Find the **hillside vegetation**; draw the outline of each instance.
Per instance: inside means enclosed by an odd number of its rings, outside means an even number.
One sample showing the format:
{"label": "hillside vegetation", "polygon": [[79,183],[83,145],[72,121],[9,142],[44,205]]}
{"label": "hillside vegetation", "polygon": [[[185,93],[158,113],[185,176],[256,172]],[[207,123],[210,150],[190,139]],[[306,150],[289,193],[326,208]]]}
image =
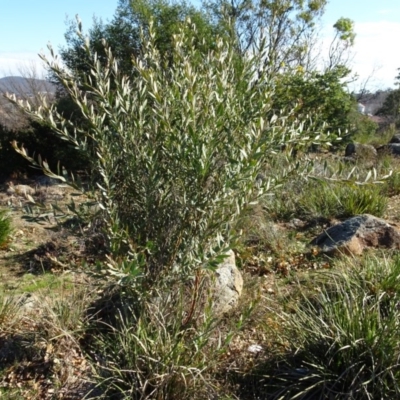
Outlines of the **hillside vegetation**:
{"label": "hillside vegetation", "polygon": [[[307,49],[326,2],[275,2],[233,5],[210,3],[200,9],[181,3],[120,1],[113,20],[106,24],[96,22],[86,36],[79,20],[72,24],[59,62],[56,57],[44,60],[57,91],[55,100],[39,94],[40,107],[17,96],[8,96],[9,103],[23,112],[28,123],[22,128],[2,126],[0,153],[5,175],[0,194],[0,397],[9,399],[368,399],[400,397],[399,260],[395,246],[369,248],[358,256],[342,250],[331,254],[309,244],[316,236],[346,218],[364,214],[387,219],[396,230],[400,219],[400,164],[388,142],[396,135],[396,125],[379,128],[368,116],[358,113],[355,97],[347,92],[345,79],[350,72],[345,56],[355,37],[351,21],[342,17],[334,26],[336,33],[325,69],[317,69]],[[232,257],[236,260],[235,282],[225,285],[237,296],[226,301],[221,266],[235,272]],[[368,144],[356,153],[344,156],[346,143]],[[270,22],[269,34],[262,28]]]}

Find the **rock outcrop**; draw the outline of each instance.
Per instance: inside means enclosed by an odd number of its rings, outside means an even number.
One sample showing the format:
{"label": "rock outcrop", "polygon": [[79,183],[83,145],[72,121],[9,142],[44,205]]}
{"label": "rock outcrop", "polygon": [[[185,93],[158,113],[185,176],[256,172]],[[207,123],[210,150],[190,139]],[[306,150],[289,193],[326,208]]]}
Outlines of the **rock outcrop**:
{"label": "rock outcrop", "polygon": [[400,143],[390,143],[385,146],[384,147],[388,153],[389,153],[395,156],[400,156]]}
{"label": "rock outcrop", "polygon": [[236,265],[234,252],[231,249],[227,254],[227,256],[221,264],[219,264],[215,272],[216,275],[215,279],[214,296],[214,310],[216,314],[222,314],[230,310],[237,304],[243,288],[243,279],[241,273]]}
{"label": "rock outcrop", "polygon": [[382,247],[387,248],[400,249],[400,229],[384,220],[368,214],[363,214],[351,218],[341,223],[331,227],[314,239],[310,244],[319,247],[322,252],[329,254],[342,253],[347,254],[358,255],[362,254],[363,250],[370,247]]}
{"label": "rock outcrop", "polygon": [[356,143],[349,143],[346,148],[345,151],[345,158],[347,158],[351,157],[358,160],[359,159],[371,161],[376,161],[378,155],[376,150],[372,145]]}
{"label": "rock outcrop", "polygon": [[396,144],[400,144],[400,133],[395,133],[397,134],[394,134],[389,143]]}

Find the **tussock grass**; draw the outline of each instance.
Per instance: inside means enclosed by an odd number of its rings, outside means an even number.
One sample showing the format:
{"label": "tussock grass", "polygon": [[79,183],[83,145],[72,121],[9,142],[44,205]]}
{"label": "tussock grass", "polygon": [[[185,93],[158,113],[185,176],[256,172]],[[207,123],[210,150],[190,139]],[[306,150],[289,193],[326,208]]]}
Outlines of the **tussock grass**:
{"label": "tussock grass", "polygon": [[[234,331],[224,329],[220,319],[212,314],[211,304],[197,304],[192,318],[188,320],[188,310],[184,287],[175,287],[174,292],[167,293],[163,292],[154,293],[153,298],[140,298],[137,293],[122,293],[114,298],[115,304],[107,304],[112,323],[107,323],[103,313],[101,325],[96,325],[97,335],[92,344],[91,351],[94,355],[93,366],[96,372],[96,381],[105,398],[122,399],[199,399],[220,398],[220,383],[216,378]],[[211,300],[207,295],[204,300]]]}
{"label": "tussock grass", "polygon": [[305,215],[313,216],[332,217],[344,218],[366,213],[381,217],[384,215],[387,205],[386,197],[382,193],[382,187],[375,185],[355,185],[343,183],[341,184],[325,184],[320,182],[316,182],[314,187],[299,200],[300,207]]}
{"label": "tussock grass", "polygon": [[20,300],[18,296],[13,296],[7,295],[3,292],[0,292],[0,332],[8,330],[13,328],[18,323],[20,315],[19,311],[20,309]]}
{"label": "tussock grass", "polygon": [[[387,197],[389,193],[396,193],[398,176],[395,172],[386,180],[379,183],[365,182],[367,177],[371,172],[371,168],[361,162],[356,165],[350,165],[342,162],[336,158],[332,157],[326,161],[316,159],[313,164],[310,173],[311,178],[295,176],[289,176],[275,192],[273,196],[265,198],[263,206],[274,220],[289,220],[293,218],[298,218],[307,220],[320,219],[346,218],[359,214],[367,213],[380,217],[384,216],[387,206]],[[377,176],[384,176],[388,174],[392,166],[379,163],[376,172]],[[278,165],[273,166],[278,170],[285,165]]]}
{"label": "tussock grass", "polygon": [[[320,181],[311,181],[300,183],[290,183],[264,206],[270,211],[272,216],[277,219],[286,220],[293,218],[315,219],[322,218],[328,219],[335,218],[345,218],[360,214],[368,213],[380,217],[384,216],[387,206],[387,197],[383,194],[384,188],[378,185],[357,185],[349,183],[336,183]],[[298,187],[301,187],[301,193],[296,192]]]}
{"label": "tussock grass", "polygon": [[346,259],[337,264],[337,270],[324,273],[313,274],[310,281],[314,289],[299,288],[290,302],[290,312],[280,310],[278,317],[281,322],[278,341],[282,346],[280,352],[268,361],[254,369],[245,382],[244,387],[250,383],[257,398],[274,399],[361,399],[398,398],[400,394],[400,333],[399,329],[400,307],[400,258],[389,259],[367,257],[361,262]]}
{"label": "tussock grass", "polygon": [[89,365],[84,357],[80,342],[87,327],[87,312],[92,294],[87,289],[76,286],[74,290],[66,292],[58,291],[54,293],[50,290],[36,293],[30,296],[14,295],[5,299],[0,297],[0,383],[3,388],[2,397],[7,398],[30,398],[34,399],[55,398],[61,398],[67,394],[75,398],[83,398],[90,390],[86,381],[90,373]]}

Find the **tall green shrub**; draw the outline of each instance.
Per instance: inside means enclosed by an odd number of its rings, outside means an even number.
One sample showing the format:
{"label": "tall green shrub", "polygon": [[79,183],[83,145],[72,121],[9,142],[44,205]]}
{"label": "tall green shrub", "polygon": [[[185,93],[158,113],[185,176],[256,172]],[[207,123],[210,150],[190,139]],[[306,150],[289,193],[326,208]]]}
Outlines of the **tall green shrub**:
{"label": "tall green shrub", "polygon": [[[135,72],[132,79],[122,75],[110,48],[105,44],[108,65],[104,68],[88,44],[83,47],[92,61],[90,73],[82,89],[82,83],[54,61],[46,60],[48,66],[62,83],[85,119],[85,128],[75,125],[58,113],[55,107],[43,105],[39,111],[25,109],[36,120],[50,124],[56,135],[73,144],[82,151],[88,151],[88,142],[95,147],[94,165],[101,177],[97,194],[101,207],[105,210],[111,249],[116,254],[130,255],[121,265],[123,277],[141,272],[155,278],[163,271],[187,272],[203,265],[231,241],[231,227],[246,206],[271,186],[272,178],[256,184],[256,178],[264,161],[285,143],[312,140],[302,132],[301,124],[296,121],[290,126],[286,126],[286,117],[274,115],[269,121],[265,117],[271,109],[271,91],[268,79],[258,68],[264,56],[262,52],[239,60],[232,44],[216,38],[216,49],[205,54],[199,51],[187,29],[175,36],[171,54],[172,64],[166,64],[157,49],[154,32],[151,28],[142,53],[132,61]],[[29,158],[22,148],[16,149]],[[43,164],[46,174],[52,173]]]}

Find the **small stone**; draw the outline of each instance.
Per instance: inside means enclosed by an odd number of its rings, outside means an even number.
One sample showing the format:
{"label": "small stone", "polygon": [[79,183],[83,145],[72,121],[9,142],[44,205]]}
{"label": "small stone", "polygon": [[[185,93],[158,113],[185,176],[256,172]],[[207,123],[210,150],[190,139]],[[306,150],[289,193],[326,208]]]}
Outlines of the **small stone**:
{"label": "small stone", "polygon": [[251,353],[256,354],[260,353],[263,349],[262,346],[256,344],[254,345],[250,345],[247,350],[247,351]]}
{"label": "small stone", "polygon": [[400,249],[400,231],[395,225],[391,224],[384,220],[368,214],[363,214],[351,218],[343,222],[331,227],[311,241],[311,246],[318,246],[322,252],[329,254],[340,253],[356,255],[360,255],[365,248],[372,248],[382,247],[394,249]]}
{"label": "small stone", "polygon": [[362,159],[375,160],[377,157],[377,151],[372,145],[357,143],[349,143],[346,148],[345,151],[345,158],[348,157],[353,157],[358,159]]}
{"label": "small stone", "polygon": [[394,134],[389,143],[393,143],[391,144],[395,143],[400,144],[400,135],[399,133],[395,133],[397,134]]}
{"label": "small stone", "polygon": [[214,309],[217,314],[222,314],[230,310],[237,304],[243,288],[243,279],[241,274],[236,265],[234,252],[231,249],[227,254],[227,256],[215,271],[216,275],[214,295]]}

